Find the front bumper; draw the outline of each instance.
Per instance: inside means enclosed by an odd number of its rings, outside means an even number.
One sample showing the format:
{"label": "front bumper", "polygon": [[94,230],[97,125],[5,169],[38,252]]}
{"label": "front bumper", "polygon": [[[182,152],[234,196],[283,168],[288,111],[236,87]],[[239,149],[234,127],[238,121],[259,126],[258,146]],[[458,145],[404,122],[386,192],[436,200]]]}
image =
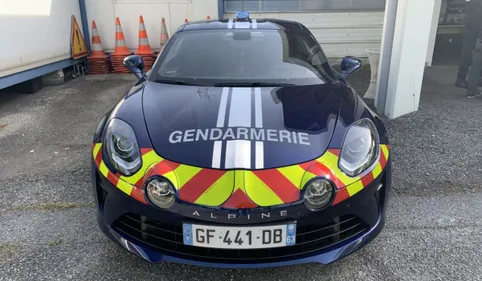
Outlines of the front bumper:
{"label": "front bumper", "polygon": [[[306,209],[303,204],[293,204],[281,207],[252,210],[252,214],[259,212],[272,212],[287,211],[288,217],[276,217],[266,220],[253,219],[252,225],[260,225],[264,223],[280,223],[297,220],[297,245],[288,247],[268,250],[216,250],[183,245],[182,238],[182,222],[187,221],[202,224],[214,224],[212,217],[194,219],[188,214],[197,211],[219,217],[232,212],[228,210],[204,208],[187,204],[178,206],[175,213],[143,204],[121,192],[97,171],[97,167],[93,165],[92,176],[98,211],[99,226],[108,237],[121,245],[130,252],[150,262],[172,262],[211,267],[232,268],[249,268],[272,267],[306,263],[315,263],[328,264],[347,256],[365,245],[378,235],[384,226],[385,210],[391,183],[391,165],[390,160],[380,176],[354,196],[341,203],[318,212],[312,212]],[[222,224],[228,224],[223,220]]]}

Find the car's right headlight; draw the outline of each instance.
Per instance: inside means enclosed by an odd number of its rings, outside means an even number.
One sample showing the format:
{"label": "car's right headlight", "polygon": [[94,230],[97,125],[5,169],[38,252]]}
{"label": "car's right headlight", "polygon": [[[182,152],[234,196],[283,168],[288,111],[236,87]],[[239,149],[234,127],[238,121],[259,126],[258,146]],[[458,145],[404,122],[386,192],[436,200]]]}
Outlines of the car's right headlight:
{"label": "car's right headlight", "polygon": [[136,136],[131,126],[125,122],[119,119],[113,118],[109,123],[106,130],[103,144],[105,148],[105,152],[109,162],[117,171],[126,176],[132,175],[138,171],[142,165],[141,155]]}
{"label": "car's right headlight", "polygon": [[342,171],[348,175],[353,177],[359,175],[373,165],[378,156],[379,150],[379,146],[376,129],[373,123],[368,119],[363,119],[354,123],[348,130],[344,140],[339,159],[339,166]]}

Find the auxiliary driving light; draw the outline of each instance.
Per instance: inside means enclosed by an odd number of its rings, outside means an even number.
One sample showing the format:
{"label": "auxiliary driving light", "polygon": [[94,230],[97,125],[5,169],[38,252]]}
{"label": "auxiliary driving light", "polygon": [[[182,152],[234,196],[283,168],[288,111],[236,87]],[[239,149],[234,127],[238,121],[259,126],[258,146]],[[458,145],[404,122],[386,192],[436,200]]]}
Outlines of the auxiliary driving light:
{"label": "auxiliary driving light", "polygon": [[149,199],[153,204],[161,208],[166,209],[171,207],[175,202],[175,192],[173,187],[168,181],[161,178],[157,178],[150,180],[146,187],[146,192]]}
{"label": "auxiliary driving light", "polygon": [[330,203],[334,193],[334,188],[330,181],[323,179],[315,179],[309,183],[305,188],[304,195],[304,202],[307,208],[311,210],[319,210],[325,207]]}

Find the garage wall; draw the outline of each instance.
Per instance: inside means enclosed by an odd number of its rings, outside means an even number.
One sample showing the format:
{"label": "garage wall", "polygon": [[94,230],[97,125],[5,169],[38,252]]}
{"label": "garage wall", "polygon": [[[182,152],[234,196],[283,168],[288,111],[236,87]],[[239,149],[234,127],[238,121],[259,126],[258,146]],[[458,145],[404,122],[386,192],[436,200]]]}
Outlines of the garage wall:
{"label": "garage wall", "polygon": [[204,19],[208,16],[214,18],[218,18],[218,0],[86,0],[87,16],[90,24],[92,20],[96,20],[97,26],[106,51],[112,51],[115,47],[115,18],[119,16],[126,40],[126,44],[133,51],[137,48],[138,42],[139,14],[143,16],[145,23],[151,46],[154,50],[159,50],[160,42],[161,20],[163,16],[166,20],[166,25],[170,36],[184,23],[184,19],[187,18],[191,21]]}
{"label": "garage wall", "polygon": [[[326,53],[329,58],[340,58],[349,55],[363,58],[367,57],[365,49],[380,49],[383,25],[384,15],[383,11],[375,12],[330,12],[308,13],[304,12],[294,13],[250,13],[252,18],[273,18],[298,21],[305,25],[314,35],[321,44]],[[234,14],[228,13],[224,17],[234,17]]]}
{"label": "garage wall", "polygon": [[78,0],[0,0],[0,36],[1,40],[0,65],[0,77],[2,77],[22,71],[65,59],[70,57],[71,15],[74,14],[81,29],[82,29]]}

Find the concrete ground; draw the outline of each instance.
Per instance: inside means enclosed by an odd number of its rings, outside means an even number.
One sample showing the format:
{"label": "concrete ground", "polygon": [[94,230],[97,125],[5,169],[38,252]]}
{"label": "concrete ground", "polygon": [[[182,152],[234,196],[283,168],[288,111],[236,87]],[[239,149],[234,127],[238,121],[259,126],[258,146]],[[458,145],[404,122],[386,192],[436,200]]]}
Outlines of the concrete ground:
{"label": "concrete ground", "polygon": [[[0,280],[264,280],[482,280],[482,194],[480,182],[482,151],[482,99],[466,100],[463,91],[452,87],[455,68],[435,68],[428,70],[419,111],[387,123],[391,136],[394,173],[392,198],[389,207],[386,228],[378,238],[356,254],[327,267],[314,264],[271,269],[247,270],[232,270],[210,269],[173,264],[149,264],[123,250],[102,235],[96,224],[89,179],[91,136],[98,120],[123,94],[133,82],[133,76],[114,75],[82,77],[59,86],[48,87],[33,95],[0,93],[0,258]],[[366,69],[352,77],[354,87],[362,94],[367,87],[369,74]]]}

